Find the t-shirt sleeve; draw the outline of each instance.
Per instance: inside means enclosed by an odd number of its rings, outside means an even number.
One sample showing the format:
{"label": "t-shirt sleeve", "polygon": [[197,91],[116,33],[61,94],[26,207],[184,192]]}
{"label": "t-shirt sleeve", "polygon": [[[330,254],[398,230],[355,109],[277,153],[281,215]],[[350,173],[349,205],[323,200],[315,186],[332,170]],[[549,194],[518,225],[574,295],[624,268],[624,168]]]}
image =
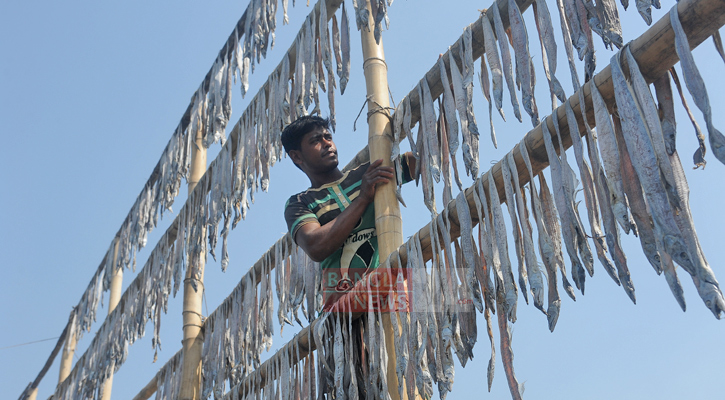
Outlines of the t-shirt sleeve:
{"label": "t-shirt sleeve", "polygon": [[289,232],[293,240],[296,244],[295,238],[296,232],[304,225],[313,222],[317,222],[317,216],[311,212],[307,205],[302,202],[299,195],[294,195],[286,202],[284,213]]}

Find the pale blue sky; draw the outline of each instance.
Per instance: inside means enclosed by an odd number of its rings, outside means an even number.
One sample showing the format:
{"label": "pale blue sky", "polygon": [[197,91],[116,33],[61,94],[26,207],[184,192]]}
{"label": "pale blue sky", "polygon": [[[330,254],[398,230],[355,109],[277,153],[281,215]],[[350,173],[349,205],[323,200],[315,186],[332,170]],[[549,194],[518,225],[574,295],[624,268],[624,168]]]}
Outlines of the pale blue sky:
{"label": "pale blue sky", "polygon": [[[215,0],[203,2],[125,2],[41,1],[5,2],[0,5],[0,119],[6,152],[0,163],[6,181],[0,195],[0,250],[6,268],[0,288],[4,325],[0,338],[4,346],[58,336],[158,159],[189,101],[248,2]],[[656,275],[643,256],[637,238],[623,238],[639,304],[634,306],[597,263],[594,278],[587,280],[586,296],[578,295],[576,304],[565,296],[555,333],[549,333],[544,315],[520,301],[517,322],[512,326],[516,375],[526,386],[525,397],[539,399],[722,398],[725,326],[706,309],[686,273],[680,272],[689,310],[680,311],[663,277]],[[459,1],[397,0],[390,9],[391,28],[383,34],[392,95],[396,102],[406,95],[436,60],[490,2]],[[270,193],[259,194],[246,219],[229,236],[231,264],[225,274],[210,257],[205,280],[208,312],[216,308],[260,255],[286,231],[281,209],[289,195],[307,188],[308,181],[286,158],[272,170]],[[725,167],[708,152],[706,170],[690,170],[690,154],[697,148],[691,125],[677,102],[678,144],[690,186],[692,211],[703,248],[718,278],[725,279],[725,247],[722,242]],[[114,380],[114,398],[132,398],[181,346],[181,295],[169,300],[169,313],[163,317],[159,361],[154,365],[149,336],[136,342]],[[367,128],[362,118],[355,133],[351,126],[365,98],[359,37],[352,24],[352,79],[344,96],[337,95],[338,131],[335,136],[343,165],[366,144]],[[55,342],[47,342],[0,350],[0,391],[14,399],[38,373]],[[475,359],[464,369],[458,367],[451,400],[471,397],[505,398],[509,396],[500,359],[491,395],[485,394],[485,377],[489,346],[483,318],[479,318],[479,344],[474,348]],[[243,100],[235,87],[233,123],[270,72],[276,67],[310,9],[299,0],[295,9],[290,5],[290,26],[283,26],[278,12],[277,44],[250,79],[250,96]],[[709,39],[693,52],[709,89],[716,126],[724,130],[722,75],[725,67]],[[483,134],[480,153],[482,171],[505,155],[531,127],[494,115],[499,146],[497,151]],[[409,208],[402,210],[406,238],[429,220],[418,188],[408,184],[403,192]],[[525,13],[538,82],[536,93],[542,117],[550,107],[532,12]],[[647,28],[633,4],[622,14],[625,42],[635,38]],[[559,43],[558,76],[569,96],[571,88],[553,1],[550,5]],[[149,238],[149,245],[138,254],[139,268],[176,214],[169,213]],[[484,134],[489,110],[476,82],[475,113]],[[57,382],[57,360],[40,386],[39,398],[48,398]],[[108,310],[100,309],[98,321],[79,343],[78,356],[84,351]],[[612,56],[596,36],[598,72]],[[291,338],[294,330],[287,327],[282,338],[275,337],[275,349]],[[652,10],[657,21],[675,2],[665,1],[663,10]],[[210,162],[219,150],[216,144],[209,151]],[[177,199],[173,210],[179,210],[186,196]],[[126,270],[124,286],[136,275]],[[690,103],[703,129],[702,114]],[[505,100],[506,115],[514,114]]]}

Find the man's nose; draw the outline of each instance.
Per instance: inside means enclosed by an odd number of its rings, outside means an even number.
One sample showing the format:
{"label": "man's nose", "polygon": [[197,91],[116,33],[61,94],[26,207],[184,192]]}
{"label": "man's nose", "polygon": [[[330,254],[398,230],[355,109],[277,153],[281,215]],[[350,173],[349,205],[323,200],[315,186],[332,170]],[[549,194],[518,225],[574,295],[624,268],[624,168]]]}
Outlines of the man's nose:
{"label": "man's nose", "polygon": [[323,138],[323,146],[326,148],[334,147],[334,143],[332,139],[331,138],[327,139],[328,138]]}

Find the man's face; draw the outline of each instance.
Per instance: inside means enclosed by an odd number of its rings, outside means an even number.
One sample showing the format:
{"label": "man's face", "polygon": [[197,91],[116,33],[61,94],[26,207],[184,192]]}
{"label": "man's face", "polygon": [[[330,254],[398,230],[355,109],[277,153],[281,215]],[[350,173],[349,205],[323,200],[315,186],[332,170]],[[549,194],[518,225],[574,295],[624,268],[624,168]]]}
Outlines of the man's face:
{"label": "man's face", "polygon": [[301,166],[306,172],[319,173],[324,173],[338,167],[338,156],[336,147],[332,139],[332,134],[326,129],[322,128],[318,128],[304,135],[301,142],[299,151],[294,151],[290,154],[294,162]]}

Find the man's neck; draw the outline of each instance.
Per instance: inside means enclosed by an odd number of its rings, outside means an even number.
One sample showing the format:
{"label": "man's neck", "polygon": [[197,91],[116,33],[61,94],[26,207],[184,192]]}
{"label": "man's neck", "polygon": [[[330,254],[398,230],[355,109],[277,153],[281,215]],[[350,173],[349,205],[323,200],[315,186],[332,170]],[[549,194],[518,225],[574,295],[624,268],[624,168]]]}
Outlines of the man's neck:
{"label": "man's neck", "polygon": [[338,167],[327,172],[314,174],[307,174],[312,188],[317,188],[329,183],[339,180],[344,175],[339,169]]}

